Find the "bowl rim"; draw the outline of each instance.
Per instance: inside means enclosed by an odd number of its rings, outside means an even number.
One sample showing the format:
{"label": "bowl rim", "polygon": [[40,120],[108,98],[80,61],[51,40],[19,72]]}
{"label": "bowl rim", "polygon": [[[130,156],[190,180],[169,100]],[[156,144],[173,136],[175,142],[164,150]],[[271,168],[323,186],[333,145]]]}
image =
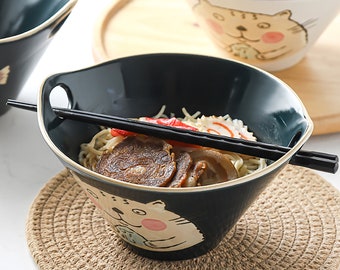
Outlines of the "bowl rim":
{"label": "bowl rim", "polygon": [[[146,54],[123,57],[107,61],[81,69],[66,72],[60,74],[68,74],[85,70],[87,70],[119,61],[123,59],[129,58],[150,56],[167,55],[175,56],[186,55],[217,59],[236,63],[258,71],[268,77],[284,85],[286,89],[293,94],[301,107],[304,116],[307,122],[307,126],[305,132],[291,149],[279,159],[260,170],[245,176],[234,179],[226,182],[213,184],[204,186],[180,188],[158,187],[135,184],[118,180],[102,175],[87,168],[74,161],[63,153],[51,140],[45,128],[43,117],[42,90],[43,90],[44,82],[42,84],[39,91],[37,99],[37,115],[39,128],[45,141],[54,153],[67,164],[82,174],[87,174],[99,181],[107,184],[110,183],[122,187],[147,191],[173,193],[183,193],[200,192],[224,188],[239,185],[259,178],[264,176],[270,172],[283,168],[285,164],[287,164],[292,156],[303,146],[312,134],[314,126],[312,121],[302,101],[293,89],[287,84],[277,77],[270,73],[252,65],[231,59],[226,59],[218,57],[202,55],[182,53],[150,53]],[[71,171],[74,170],[70,168]]]}
{"label": "bowl rim", "polygon": [[55,22],[60,21],[68,15],[71,11],[77,2],[79,0],[68,0],[61,8],[50,17],[42,23],[33,28],[22,33],[16,35],[3,38],[0,39],[0,44],[14,42],[34,35],[47,28]]}

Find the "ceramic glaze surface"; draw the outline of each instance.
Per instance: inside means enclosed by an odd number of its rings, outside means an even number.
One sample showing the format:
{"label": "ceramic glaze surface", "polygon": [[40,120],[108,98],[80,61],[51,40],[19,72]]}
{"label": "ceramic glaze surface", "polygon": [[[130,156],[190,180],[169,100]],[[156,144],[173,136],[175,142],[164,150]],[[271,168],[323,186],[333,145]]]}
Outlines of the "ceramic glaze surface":
{"label": "ceramic glaze surface", "polygon": [[88,142],[99,129],[96,125],[58,118],[51,109],[50,96],[57,86],[62,88],[68,96],[71,108],[127,117],[151,116],[157,114],[162,105],[166,105],[166,114],[174,113],[181,117],[183,106],[191,113],[199,111],[206,115],[222,115],[229,114],[233,118],[242,119],[254,133],[260,141],[287,146],[292,145],[296,152],[311,134],[312,124],[301,102],[289,87],[274,77],[264,72],[236,62],[202,56],[178,54],[155,54],[129,57],[111,61],[83,70],[53,75],[46,80],[39,95],[38,106],[39,124],[45,140],[64,165],[70,168],[78,182],[106,219],[133,250],[145,256],[158,259],[186,259],[201,255],[215,247],[265,187],[289,160],[290,152],[282,160],[269,165],[264,172],[244,180],[238,179],[234,182],[202,187],[176,189],[162,188],[153,188],[131,184],[104,177],[79,165],[78,158],[81,143]]}
{"label": "ceramic glaze surface", "polygon": [[0,38],[5,38],[21,34],[34,28],[38,26],[50,18],[66,4],[69,0],[47,1],[41,0],[37,1],[33,1],[17,0],[14,1],[10,0],[5,0],[0,2]]}
{"label": "ceramic glaze surface", "polygon": [[31,72],[49,44],[70,13],[77,0],[28,1],[13,1],[7,0],[0,3],[0,115],[6,112],[10,108],[5,105],[8,98],[16,98]]}

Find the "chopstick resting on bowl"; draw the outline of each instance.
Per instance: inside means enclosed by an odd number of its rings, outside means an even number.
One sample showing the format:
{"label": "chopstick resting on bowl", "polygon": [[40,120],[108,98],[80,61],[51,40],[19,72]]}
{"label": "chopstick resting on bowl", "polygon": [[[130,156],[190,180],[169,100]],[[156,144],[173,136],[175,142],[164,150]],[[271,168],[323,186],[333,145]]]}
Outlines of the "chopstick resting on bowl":
{"label": "chopstick resting on bowl", "polygon": [[[191,144],[195,144],[208,147],[259,157],[275,161],[287,153],[292,148],[282,146],[264,143],[263,142],[251,141],[206,133],[159,125],[141,121],[120,117],[101,114],[85,111],[71,109],[57,108],[52,109],[59,117],[67,119],[85,122],[104,126],[117,128],[129,131],[165,139],[169,139]],[[338,156],[321,152],[300,150],[290,159],[289,163],[295,165],[331,173],[335,173],[338,168]],[[9,99],[7,105],[32,111],[37,111],[37,105]]]}

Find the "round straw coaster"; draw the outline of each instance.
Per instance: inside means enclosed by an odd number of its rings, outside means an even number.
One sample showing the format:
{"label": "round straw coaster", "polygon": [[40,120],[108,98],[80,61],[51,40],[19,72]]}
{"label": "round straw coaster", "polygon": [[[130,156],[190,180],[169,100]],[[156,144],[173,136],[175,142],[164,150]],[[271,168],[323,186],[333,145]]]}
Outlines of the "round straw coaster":
{"label": "round straw coaster", "polygon": [[287,166],[251,206],[216,249],[202,256],[191,260],[175,261],[158,261],[142,257],[131,252],[123,242],[116,235],[66,169],[50,180],[40,192],[34,201],[30,210],[27,225],[27,240],[30,251],[40,269],[174,269],[338,269],[340,265],[340,193],[322,178],[311,170],[292,166]]}

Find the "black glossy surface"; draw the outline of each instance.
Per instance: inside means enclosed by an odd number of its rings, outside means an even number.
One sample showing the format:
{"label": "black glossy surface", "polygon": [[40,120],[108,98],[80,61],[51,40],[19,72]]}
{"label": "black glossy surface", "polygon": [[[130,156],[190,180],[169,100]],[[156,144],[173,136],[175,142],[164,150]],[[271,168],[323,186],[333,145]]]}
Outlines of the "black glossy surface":
{"label": "black glossy surface", "polygon": [[[296,142],[296,134],[305,133],[308,123],[303,113],[303,108],[292,91],[280,81],[263,72],[234,62],[202,56],[166,54],[131,57],[108,62],[92,68],[74,72],[54,75],[47,79],[43,87],[41,98],[43,115],[43,127],[54,144],[68,157],[77,163],[80,143],[89,141],[98,130],[97,126],[72,121],[58,119],[51,109],[48,96],[55,86],[62,86],[69,95],[72,108],[127,117],[152,116],[156,114],[164,103],[167,107],[166,114],[174,113],[182,117],[181,108],[185,107],[191,114],[198,110],[207,115],[224,115],[228,113],[234,118],[242,119],[261,141],[287,146],[292,141]],[[282,167],[274,169],[264,176],[250,181],[217,189],[210,189],[203,192],[189,192],[184,189],[179,193],[175,193],[170,190],[166,193],[155,190],[137,190],[130,186],[122,186],[117,183],[105,181],[99,177],[93,177],[72,163],[66,162],[62,154],[59,158],[64,165],[74,170],[83,181],[95,187],[115,195],[145,203],[156,200],[165,202],[167,209],[194,222],[205,237],[206,241],[184,250],[169,252],[153,252],[134,247],[132,248],[144,256],[160,259],[182,259],[194,257],[203,254],[216,246],[254,200]]]}
{"label": "black glossy surface", "polygon": [[21,34],[34,28],[38,26],[54,15],[61,8],[70,0],[37,0],[33,1],[27,0],[2,0],[0,3],[0,38],[4,38]]}
{"label": "black glossy surface", "polygon": [[[41,25],[61,10],[70,0],[51,0],[47,1],[43,0],[34,1],[16,0],[5,0],[0,2],[0,72],[4,67],[9,66],[10,70],[6,84],[0,84],[0,115],[6,112],[10,108],[5,105],[8,98],[16,98],[18,94],[40,58],[55,34],[64,22],[71,11],[71,8],[65,10],[53,19],[50,23],[43,27]],[[27,32],[35,28],[34,32]]]}

